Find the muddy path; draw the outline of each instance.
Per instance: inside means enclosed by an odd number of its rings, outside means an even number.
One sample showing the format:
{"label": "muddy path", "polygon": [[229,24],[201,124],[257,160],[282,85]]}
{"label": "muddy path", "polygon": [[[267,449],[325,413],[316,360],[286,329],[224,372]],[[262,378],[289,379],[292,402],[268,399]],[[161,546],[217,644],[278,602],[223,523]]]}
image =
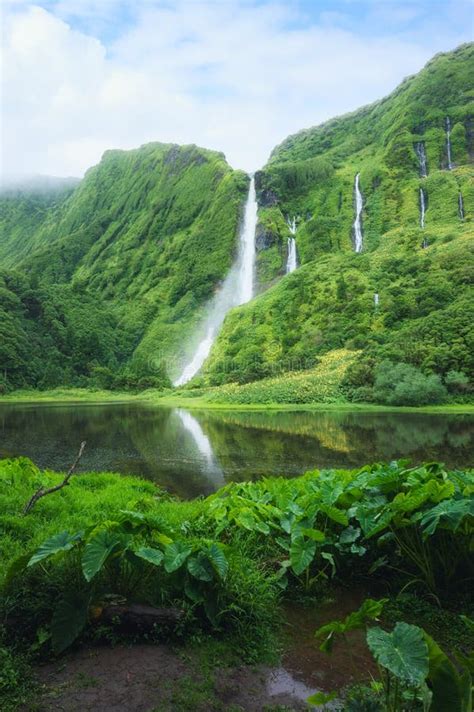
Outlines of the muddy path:
{"label": "muddy path", "polygon": [[357,681],[368,680],[375,670],[362,633],[356,631],[350,635],[350,645],[337,645],[330,657],[320,651],[314,637],[315,629],[326,622],[346,615],[359,606],[365,594],[357,591],[342,591],[332,600],[317,606],[285,605],[284,612],[286,622],[283,630],[281,665],[274,667],[245,665],[229,667],[204,665],[199,650],[162,645],[140,644],[131,646],[119,645],[112,647],[84,647],[69,653],[61,659],[38,667],[36,672],[40,685],[40,693],[32,710],[39,712],[257,712],[280,710],[295,712],[311,709],[305,702],[309,695],[319,690],[327,692],[340,689]]}

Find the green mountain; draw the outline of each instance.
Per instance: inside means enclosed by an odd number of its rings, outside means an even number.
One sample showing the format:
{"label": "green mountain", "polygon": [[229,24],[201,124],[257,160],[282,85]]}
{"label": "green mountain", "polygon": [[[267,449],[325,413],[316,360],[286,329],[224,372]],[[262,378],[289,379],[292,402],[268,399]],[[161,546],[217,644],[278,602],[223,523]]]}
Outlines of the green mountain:
{"label": "green mountain", "polygon": [[241,210],[248,186],[248,176],[229,167],[222,154],[190,146],[183,147],[155,143],[130,151],[107,151],[99,165],[91,169],[73,191],[40,191],[33,186],[23,191],[4,191],[0,197],[0,364],[5,387],[28,385],[43,387],[59,384],[85,384],[94,380],[104,386],[159,385],[167,384],[166,365],[175,355],[202,312],[203,307],[228,270],[234,256]]}
{"label": "green mountain", "polygon": [[[261,283],[272,287],[245,306],[230,313],[209,360],[201,383],[215,385],[230,381],[245,382],[279,373],[309,368],[318,362],[322,355],[340,347],[359,353],[346,379],[350,398],[365,395],[373,383],[375,366],[384,360],[409,363],[426,373],[460,371],[472,375],[474,367],[474,302],[472,292],[474,233],[474,45],[470,44],[433,58],[419,74],[404,81],[390,96],[370,106],[291,136],[273,150],[268,164],[255,176],[260,206],[257,267]],[[355,178],[358,173],[363,201],[362,221],[363,248],[360,254],[354,252]],[[289,231],[287,221],[296,218],[296,242],[300,268],[284,277]],[[420,188],[427,208],[423,228],[420,223]],[[422,177],[419,154],[424,150],[428,176]],[[447,121],[449,118],[451,166],[448,166]]]}
{"label": "green mountain", "polygon": [[[472,296],[474,195],[474,44],[434,57],[419,74],[404,81],[391,95],[372,105],[291,136],[273,150],[268,164],[255,175],[260,216],[256,235],[258,297],[230,312],[202,372],[191,386],[239,383],[335,364],[344,356],[344,394],[351,399],[369,399],[379,365],[387,361],[406,364],[405,376],[438,374],[443,380],[451,372],[473,376],[474,364],[474,301]],[[78,184],[36,184],[0,192],[0,390],[22,386],[93,385],[110,388],[165,386],[178,373],[180,357],[190,344],[208,303],[235,259],[238,233],[249,177],[229,167],[222,154],[200,148],[153,143],[132,151],[108,151]],[[295,219],[298,268],[285,275],[291,222]],[[361,214],[362,251],[354,252],[357,175],[363,203]],[[290,385],[304,403],[306,383],[299,375]],[[323,390],[325,376],[322,370],[309,390]]]}

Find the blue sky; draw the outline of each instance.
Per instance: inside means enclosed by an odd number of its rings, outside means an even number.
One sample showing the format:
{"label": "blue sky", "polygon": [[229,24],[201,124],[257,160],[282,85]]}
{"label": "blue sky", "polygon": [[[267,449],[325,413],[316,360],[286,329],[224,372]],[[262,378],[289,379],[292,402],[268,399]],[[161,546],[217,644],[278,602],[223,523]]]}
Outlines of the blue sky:
{"label": "blue sky", "polygon": [[152,140],[182,143],[195,143],[223,151],[232,165],[251,171],[263,165],[272,147],[289,134],[380,98],[394,88],[405,76],[417,72],[432,55],[473,39],[473,3],[465,0],[203,0],[67,0],[4,0],[2,169],[5,174],[38,172],[60,175],[80,175],[110,147],[130,148]]}

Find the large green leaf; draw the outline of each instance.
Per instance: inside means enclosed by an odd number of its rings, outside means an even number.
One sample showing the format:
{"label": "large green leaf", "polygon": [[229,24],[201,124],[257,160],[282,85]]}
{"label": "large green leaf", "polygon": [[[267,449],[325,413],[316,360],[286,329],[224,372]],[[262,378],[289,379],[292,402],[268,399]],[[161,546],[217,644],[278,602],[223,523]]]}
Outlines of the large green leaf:
{"label": "large green leaf", "polygon": [[187,561],[187,568],[190,574],[195,578],[199,580],[208,582],[212,580],[214,576],[214,570],[211,562],[206,554],[200,551],[197,555],[189,557]]}
{"label": "large green leaf", "polygon": [[389,633],[379,628],[369,629],[367,633],[367,643],[372,653],[379,664],[388,670],[396,677],[403,681],[413,685],[421,685],[428,675],[429,666],[428,659],[428,647],[422,629],[416,626],[401,622],[395,626],[393,631]]}
{"label": "large green leaf", "polygon": [[165,548],[164,563],[165,570],[169,573],[171,573],[179,569],[184,563],[192,551],[191,547],[183,542],[177,541],[170,544]]}
{"label": "large green leaf", "polygon": [[425,631],[424,638],[428,648],[429,666],[428,679],[433,694],[430,712],[472,712],[470,695],[471,681],[469,671],[465,671],[465,679],[458,672],[447,656],[438,645]]}
{"label": "large green leaf", "polygon": [[55,535],[43,542],[29,560],[28,566],[32,566],[40,561],[44,560],[58,553],[59,552],[71,550],[81,539],[82,533],[78,533],[74,535],[70,535],[66,530],[60,533]]}
{"label": "large green leaf", "polygon": [[162,551],[158,549],[147,547],[141,547],[133,552],[138,557],[156,566],[158,566],[162,563],[164,556]]}
{"label": "large green leaf", "polygon": [[208,549],[207,554],[214,568],[222,580],[226,576],[228,569],[228,562],[224,553],[221,547],[217,544],[213,543]]}
{"label": "large green leaf", "polygon": [[87,621],[87,617],[89,602],[89,597],[84,594],[80,594],[70,593],[56,606],[51,623],[52,644],[55,652],[60,653],[72,644],[82,631]]}
{"label": "large green leaf", "polygon": [[302,537],[298,537],[292,541],[290,551],[290,559],[292,568],[295,574],[299,575],[310,565],[314,557],[316,549],[316,542],[311,540],[307,540]]}
{"label": "large green leaf", "polygon": [[105,528],[97,530],[86,543],[82,558],[82,568],[84,576],[88,582],[92,579],[100,570],[109,556],[123,543],[123,535]]}
{"label": "large green leaf", "polygon": [[425,536],[432,535],[439,526],[452,531],[456,531],[464,518],[468,516],[474,518],[474,500],[470,499],[463,499],[461,500],[446,500],[442,501],[437,505],[425,513],[421,521],[422,528]]}

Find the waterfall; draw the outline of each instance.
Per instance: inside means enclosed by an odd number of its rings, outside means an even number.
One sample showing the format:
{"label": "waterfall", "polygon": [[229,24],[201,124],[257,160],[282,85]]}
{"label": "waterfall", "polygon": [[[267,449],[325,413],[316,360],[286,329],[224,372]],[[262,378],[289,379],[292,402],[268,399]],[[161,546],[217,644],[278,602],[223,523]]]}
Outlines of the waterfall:
{"label": "waterfall", "polygon": [[380,294],[376,293],[374,295],[374,306],[377,307],[379,306],[379,295]]}
{"label": "waterfall", "polygon": [[244,221],[241,233],[241,255],[238,282],[239,289],[237,305],[244,304],[252,299],[253,294],[254,282],[255,246],[255,236],[257,221],[257,215],[258,207],[256,199],[255,182],[253,174],[250,183],[248,197],[245,209]]}
{"label": "waterfall", "polygon": [[447,150],[448,166],[448,170],[452,170],[453,166],[452,162],[451,149],[450,132],[451,134],[451,126],[449,117],[446,117],[446,123],[445,121],[446,129],[446,144]]}
{"label": "waterfall", "polygon": [[461,192],[459,192],[458,197],[458,208],[459,218],[464,221],[464,210],[463,197]]}
{"label": "waterfall", "polygon": [[297,260],[296,243],[295,239],[292,237],[288,239],[288,253],[287,260],[286,273],[288,274],[294,271],[297,267]]}
{"label": "waterfall", "polygon": [[289,217],[287,219],[287,224],[292,235],[294,236],[296,233],[297,228],[296,227],[296,218],[295,215],[291,221]]}
{"label": "waterfall", "polygon": [[415,151],[417,155],[419,162],[420,177],[427,177],[427,161],[426,157],[425,146],[423,142],[417,142],[415,145]]}
{"label": "waterfall", "polygon": [[255,252],[255,236],[258,206],[256,200],[254,176],[251,178],[244,216],[239,238],[239,253],[238,258],[211,302],[207,317],[201,327],[202,338],[191,360],[184,368],[181,374],[174,382],[173,386],[182,386],[196,375],[209,355],[213,343],[219,332],[226,314],[231,308],[245,303],[253,297]]}
{"label": "waterfall", "polygon": [[420,201],[420,227],[423,228],[425,227],[425,223],[426,201],[424,189],[420,187],[419,191]]}
{"label": "waterfall", "polygon": [[292,237],[288,238],[287,244],[288,248],[286,271],[286,275],[292,272],[297,268],[297,259],[296,242],[294,236],[296,233],[296,219],[294,216],[291,222],[288,217],[287,222]]}
{"label": "waterfall", "polygon": [[360,173],[356,174],[354,187],[356,210],[356,216],[353,224],[354,244],[355,253],[360,253],[363,245],[363,239],[361,219],[363,204],[362,195],[360,189]]}

